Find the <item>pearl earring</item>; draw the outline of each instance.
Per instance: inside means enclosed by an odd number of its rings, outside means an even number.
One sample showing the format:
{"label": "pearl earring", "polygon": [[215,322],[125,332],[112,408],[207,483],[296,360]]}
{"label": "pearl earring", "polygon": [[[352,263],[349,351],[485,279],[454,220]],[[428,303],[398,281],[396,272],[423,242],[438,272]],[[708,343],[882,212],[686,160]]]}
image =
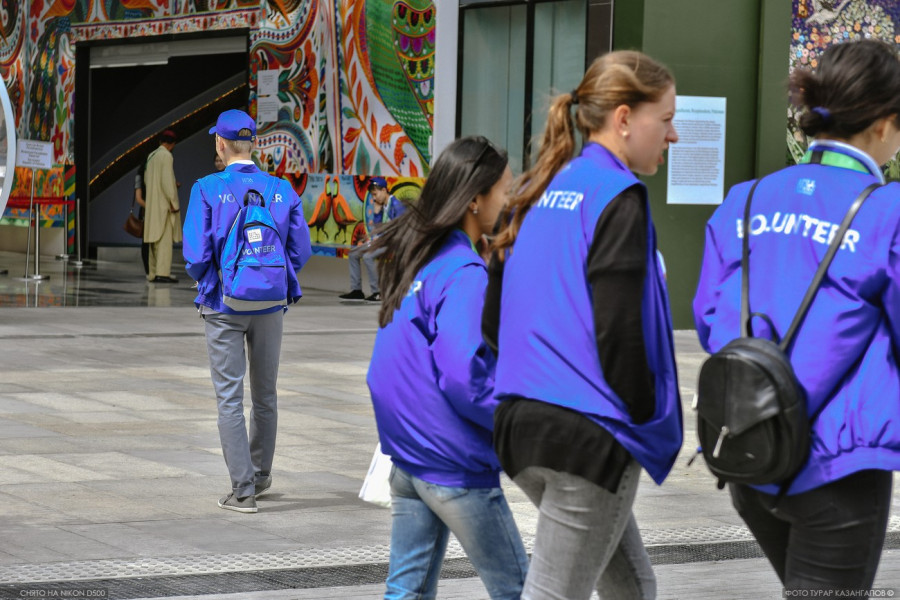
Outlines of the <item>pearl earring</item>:
{"label": "pearl earring", "polygon": [[471,212],[472,212],[473,215],[477,215],[478,214],[478,210],[477,207],[475,208],[473,208]]}

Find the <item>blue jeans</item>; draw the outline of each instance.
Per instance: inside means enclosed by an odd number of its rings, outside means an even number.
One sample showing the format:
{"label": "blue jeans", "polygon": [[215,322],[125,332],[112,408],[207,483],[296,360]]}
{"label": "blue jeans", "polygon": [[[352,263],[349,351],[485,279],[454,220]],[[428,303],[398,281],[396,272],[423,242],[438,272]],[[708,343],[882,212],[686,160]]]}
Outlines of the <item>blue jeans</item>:
{"label": "blue jeans", "polygon": [[528,566],[528,559],[516,525],[501,488],[460,488],[431,484],[413,476],[394,465],[391,475],[392,511],[392,527],[389,574],[387,579],[386,600],[423,600],[435,598],[442,564],[451,531],[457,538],[483,582],[492,599],[517,600],[520,596]]}

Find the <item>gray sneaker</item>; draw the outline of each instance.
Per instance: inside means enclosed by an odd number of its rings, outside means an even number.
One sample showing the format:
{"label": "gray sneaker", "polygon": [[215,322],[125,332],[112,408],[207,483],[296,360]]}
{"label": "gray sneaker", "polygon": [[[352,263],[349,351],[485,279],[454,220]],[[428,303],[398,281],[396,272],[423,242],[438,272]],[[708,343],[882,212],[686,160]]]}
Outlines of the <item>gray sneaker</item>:
{"label": "gray sneaker", "polygon": [[259,481],[255,486],[255,494],[257,497],[268,491],[272,483],[272,479],[271,475],[265,477],[265,479]]}
{"label": "gray sneaker", "polygon": [[219,507],[227,510],[231,510],[244,513],[254,513],[258,512],[256,501],[254,496],[249,496],[239,499],[232,493],[222,498],[218,502]]}

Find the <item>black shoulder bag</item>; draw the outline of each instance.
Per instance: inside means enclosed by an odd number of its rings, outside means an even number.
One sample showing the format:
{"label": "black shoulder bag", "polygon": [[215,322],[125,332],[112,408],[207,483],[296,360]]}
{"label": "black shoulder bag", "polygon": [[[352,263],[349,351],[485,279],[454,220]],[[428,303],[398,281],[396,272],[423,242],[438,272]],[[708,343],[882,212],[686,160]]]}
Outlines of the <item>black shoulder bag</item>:
{"label": "black shoulder bag", "polygon": [[709,469],[718,479],[720,489],[727,482],[746,484],[782,484],[778,499],[785,494],[808,457],[811,425],[824,407],[824,403],[812,416],[808,416],[806,395],[797,378],[786,354],[853,219],[866,198],[881,184],[871,184],[860,193],[847,212],[812,280],[786,334],[780,342],[752,336],[751,319],[757,316],[772,324],[767,314],[749,312],[749,262],[750,206],[758,181],[751,188],[744,211],[742,250],[741,335],[708,358],[701,367],[698,383],[697,409],[698,413],[697,430],[704,458]]}

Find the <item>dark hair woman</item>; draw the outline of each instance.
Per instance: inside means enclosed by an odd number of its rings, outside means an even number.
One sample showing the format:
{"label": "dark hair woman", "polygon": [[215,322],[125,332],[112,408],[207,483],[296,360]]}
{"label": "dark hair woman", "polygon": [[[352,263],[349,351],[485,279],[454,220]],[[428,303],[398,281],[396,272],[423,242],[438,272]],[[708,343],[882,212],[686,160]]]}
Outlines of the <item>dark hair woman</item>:
{"label": "dark hair woman", "polygon": [[[537,161],[516,186],[507,226],[498,236],[484,318],[485,338],[499,346],[495,394],[501,402],[496,412],[494,446],[505,470],[540,510],[535,545],[522,598],[587,599],[596,587],[601,597],[655,599],[656,581],[631,511],[642,466],[660,484],[673,464],[682,443],[682,425],[667,295],[658,257],[646,188],[633,173],[655,174],[669,143],[676,143],[674,78],[667,69],[641,52],[612,52],[595,60],[574,92],[556,97],[551,106]],[[574,160],[576,126],[586,143]]]}
{"label": "dark hair woman", "polygon": [[[809,415],[819,415],[813,420],[810,456],[774,509],[773,504],[781,486],[729,485],[734,504],[787,589],[870,589],[879,561],[890,510],[893,470],[900,468],[900,384],[897,362],[900,334],[900,188],[894,183],[876,189],[857,213],[787,353],[807,397]],[[764,313],[770,320],[754,319],[754,336],[777,339],[785,333],[838,225],[860,192],[872,183],[884,183],[881,167],[900,149],[900,61],[894,48],[872,39],[832,46],[824,52],[816,71],[798,70],[792,74],[792,97],[804,110],[799,124],[813,140],[800,163],[760,179],[753,196],[749,243],[751,264],[765,267],[749,269],[749,298],[753,313]],[[740,334],[741,257],[743,213],[752,181],[735,185],[707,224],[704,258],[693,310],[699,338],[706,351],[715,352]]]}
{"label": "dark hair woman", "polygon": [[493,398],[494,355],[480,337],[480,318],[487,281],[486,266],[475,245],[492,229],[502,208],[512,179],[506,154],[481,137],[468,137],[455,141],[440,154],[425,184],[418,202],[386,225],[372,247],[385,250],[379,272],[383,300],[368,378],[382,449],[391,457],[392,535],[386,598],[434,598],[449,534],[452,530],[482,579],[492,599],[518,599],[527,569],[527,556],[499,482],[500,466],[491,445],[495,402]]}

